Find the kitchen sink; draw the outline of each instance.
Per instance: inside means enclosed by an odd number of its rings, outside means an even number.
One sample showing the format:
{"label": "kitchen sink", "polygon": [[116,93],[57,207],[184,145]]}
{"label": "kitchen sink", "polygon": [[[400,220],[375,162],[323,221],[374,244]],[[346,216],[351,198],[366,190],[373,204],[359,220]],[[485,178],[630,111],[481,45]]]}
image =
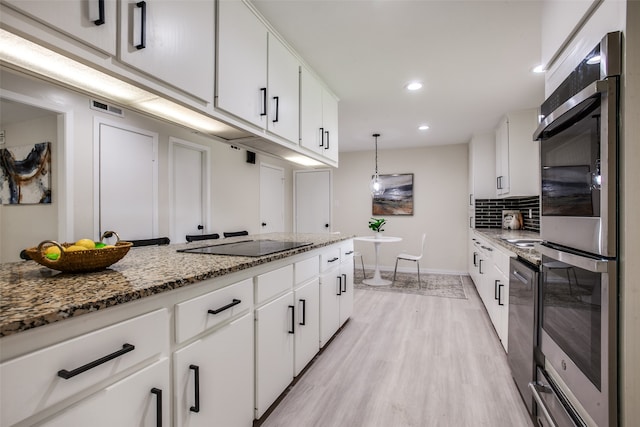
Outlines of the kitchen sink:
{"label": "kitchen sink", "polygon": [[538,243],[542,242],[542,239],[532,238],[514,239],[502,238],[502,240],[515,245],[518,247],[527,248],[533,248],[536,243]]}

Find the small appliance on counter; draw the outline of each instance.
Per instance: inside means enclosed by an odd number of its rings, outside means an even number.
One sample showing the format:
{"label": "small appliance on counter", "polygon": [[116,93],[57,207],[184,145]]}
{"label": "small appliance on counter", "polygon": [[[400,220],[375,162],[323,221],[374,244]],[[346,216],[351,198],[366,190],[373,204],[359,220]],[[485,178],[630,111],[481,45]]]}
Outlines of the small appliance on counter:
{"label": "small appliance on counter", "polygon": [[502,210],[502,228],[507,229],[516,230],[523,229],[524,227],[523,217],[521,212],[517,210]]}

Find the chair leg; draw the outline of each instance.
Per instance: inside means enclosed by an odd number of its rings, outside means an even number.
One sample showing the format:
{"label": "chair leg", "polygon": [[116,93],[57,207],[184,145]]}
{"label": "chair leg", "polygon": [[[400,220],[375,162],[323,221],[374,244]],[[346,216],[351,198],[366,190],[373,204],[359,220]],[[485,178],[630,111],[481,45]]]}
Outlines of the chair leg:
{"label": "chair leg", "polygon": [[399,259],[397,257],[394,270],[393,282],[395,282],[396,278],[397,267]]}
{"label": "chair leg", "polygon": [[420,272],[419,263],[420,262],[416,261],[417,265],[418,279],[418,287],[419,289],[421,285]]}
{"label": "chair leg", "polygon": [[361,260],[362,270],[363,274],[363,278],[366,279],[365,269],[364,267],[363,258],[364,257],[360,256]]}

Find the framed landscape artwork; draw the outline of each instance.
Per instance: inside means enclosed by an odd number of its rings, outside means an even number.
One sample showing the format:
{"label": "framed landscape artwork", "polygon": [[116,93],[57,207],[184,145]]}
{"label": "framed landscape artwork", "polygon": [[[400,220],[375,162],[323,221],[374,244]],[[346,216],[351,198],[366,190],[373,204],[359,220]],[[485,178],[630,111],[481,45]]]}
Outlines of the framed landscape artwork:
{"label": "framed landscape artwork", "polygon": [[385,188],[383,195],[373,197],[372,215],[413,215],[413,174],[391,174],[389,175],[378,175]]}

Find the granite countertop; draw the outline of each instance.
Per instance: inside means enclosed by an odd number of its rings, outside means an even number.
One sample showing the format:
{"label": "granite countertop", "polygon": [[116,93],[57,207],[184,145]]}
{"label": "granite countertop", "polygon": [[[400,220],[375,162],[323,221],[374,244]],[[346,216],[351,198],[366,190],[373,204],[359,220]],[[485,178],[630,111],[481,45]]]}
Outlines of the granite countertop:
{"label": "granite countertop", "polygon": [[[354,237],[337,234],[315,234],[269,233],[231,238],[161,246],[135,247],[131,249],[123,259],[103,271],[79,274],[65,274],[40,265],[33,261],[28,261],[0,264],[0,337],[9,335],[76,316],[179,288],[208,279],[222,276],[325,246]],[[312,245],[260,257],[224,256],[204,254],[178,253],[178,249],[247,240],[266,239],[289,241],[311,242]]]}
{"label": "granite countertop", "polygon": [[541,264],[541,254],[533,248],[525,248],[517,246],[502,239],[540,239],[540,234],[536,232],[525,230],[486,229],[475,229],[475,232],[488,239],[493,243],[505,248],[527,261],[537,266]]}

